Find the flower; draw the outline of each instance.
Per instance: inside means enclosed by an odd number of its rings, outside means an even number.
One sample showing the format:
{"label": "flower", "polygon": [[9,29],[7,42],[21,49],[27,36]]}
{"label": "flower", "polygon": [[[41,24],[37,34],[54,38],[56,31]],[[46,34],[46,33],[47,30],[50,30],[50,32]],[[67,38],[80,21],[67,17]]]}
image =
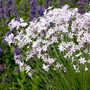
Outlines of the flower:
{"label": "flower", "polygon": [[1,0],[0,1],[0,8],[2,8],[3,1]]}
{"label": "flower", "polygon": [[5,40],[3,39],[1,42],[1,44],[4,44]]}
{"label": "flower", "polygon": [[20,55],[20,50],[17,48],[15,48],[14,51],[14,55]]}
{"label": "flower", "polygon": [[79,59],[80,63],[81,64],[85,64],[86,62],[85,58],[80,57],[82,58]]}
{"label": "flower", "polygon": [[30,3],[30,10],[29,17],[30,15],[30,20],[33,20],[34,16],[35,18],[36,10],[36,0],[31,0]]}
{"label": "flower", "polygon": [[4,50],[0,48],[0,53],[4,52],[2,51]]}
{"label": "flower", "polygon": [[46,65],[44,63],[42,68],[46,71],[50,70],[49,69],[49,65]]}
{"label": "flower", "polygon": [[3,11],[4,11],[2,7],[0,7],[0,17],[3,17]]}
{"label": "flower", "polygon": [[13,33],[9,34],[9,35],[5,37],[5,40],[8,42],[9,46],[15,41],[13,41],[14,37],[14,34]]}
{"label": "flower", "polygon": [[45,10],[43,5],[39,5],[41,6],[38,6],[38,10],[37,10],[39,14],[39,16],[45,15],[42,13],[44,13],[44,9]]}
{"label": "flower", "polygon": [[8,6],[12,6],[14,3],[14,1],[12,0],[8,0]]}
{"label": "flower", "polygon": [[83,0],[81,0],[76,3],[82,7],[78,9],[78,12],[82,14],[86,12],[85,8],[84,10],[83,7],[84,6],[88,7],[88,2]]}

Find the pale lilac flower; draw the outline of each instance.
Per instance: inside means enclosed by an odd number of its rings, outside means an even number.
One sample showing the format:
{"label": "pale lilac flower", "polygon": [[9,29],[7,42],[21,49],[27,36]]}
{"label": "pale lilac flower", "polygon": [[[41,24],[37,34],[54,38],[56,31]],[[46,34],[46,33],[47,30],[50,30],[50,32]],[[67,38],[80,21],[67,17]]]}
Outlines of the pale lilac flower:
{"label": "pale lilac flower", "polygon": [[88,69],[85,65],[85,71],[88,71]]}
{"label": "pale lilac flower", "polygon": [[82,53],[80,53],[75,56],[78,57],[82,55]]}
{"label": "pale lilac flower", "polygon": [[13,41],[14,37],[14,34],[13,33],[9,34],[9,35],[5,37],[5,40],[8,42],[9,46],[13,43],[14,43],[14,39]]}
{"label": "pale lilac flower", "polygon": [[86,48],[84,51],[85,55],[86,54],[88,53],[88,49]]}
{"label": "pale lilac flower", "polygon": [[89,63],[90,63],[90,60],[86,61]]}
{"label": "pale lilac flower", "polygon": [[61,69],[62,71],[63,64],[61,64],[57,63],[54,69],[54,70]]}
{"label": "pale lilac flower", "polygon": [[79,59],[80,63],[81,64],[85,64],[86,62],[85,58],[80,57],[82,58]]}
{"label": "pale lilac flower", "polygon": [[26,65],[25,68],[26,73],[28,73],[30,71],[31,67],[28,65]]}
{"label": "pale lilac flower", "polygon": [[46,71],[48,72],[49,68],[50,65],[46,65],[44,63],[42,68]]}

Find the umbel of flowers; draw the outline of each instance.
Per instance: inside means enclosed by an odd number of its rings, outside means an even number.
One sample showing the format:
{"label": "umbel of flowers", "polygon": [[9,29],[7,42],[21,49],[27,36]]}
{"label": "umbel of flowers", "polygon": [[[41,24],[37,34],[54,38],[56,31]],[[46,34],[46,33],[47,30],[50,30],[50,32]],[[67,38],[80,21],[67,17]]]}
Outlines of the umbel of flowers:
{"label": "umbel of flowers", "polygon": [[[50,67],[54,66],[53,69],[53,70],[57,70],[59,69],[64,72],[68,72],[68,68],[62,63],[66,61],[68,62],[70,59],[70,62],[74,71],[78,73],[79,72],[82,65],[86,66],[84,68],[85,71],[89,70],[88,69],[87,64],[90,63],[90,60],[84,55],[90,55],[89,47],[90,43],[90,12],[83,14],[78,13],[78,9],[76,8],[69,8],[68,4],[61,8],[56,8],[52,9],[52,7],[50,7],[46,10],[45,11],[43,16],[36,18],[33,19],[35,20],[28,22],[23,22],[25,21],[21,18],[15,19],[17,18],[12,19],[10,23],[8,24],[10,31],[10,33],[4,37],[10,47],[14,47],[14,55],[15,63],[19,65],[21,71],[25,71],[30,76],[32,76],[32,71],[36,72],[34,70],[36,66],[35,65],[33,69],[32,66],[32,64],[28,64],[28,62],[30,63],[34,58],[38,63],[39,59],[42,63],[41,64],[41,69],[45,70],[47,73],[50,69]],[[52,49],[49,48],[53,47],[52,48]],[[53,55],[50,54],[53,53]]]}

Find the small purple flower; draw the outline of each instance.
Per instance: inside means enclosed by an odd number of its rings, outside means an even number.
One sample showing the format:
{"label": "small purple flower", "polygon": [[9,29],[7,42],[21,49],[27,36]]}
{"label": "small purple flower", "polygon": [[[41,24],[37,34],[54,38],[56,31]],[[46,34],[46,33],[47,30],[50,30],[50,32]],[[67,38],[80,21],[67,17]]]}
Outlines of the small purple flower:
{"label": "small purple flower", "polygon": [[30,15],[30,20],[33,20],[34,16],[35,18],[36,10],[36,0],[31,0],[30,3],[30,10],[29,17]]}
{"label": "small purple flower", "polygon": [[76,3],[79,5],[84,5],[84,2],[85,1],[81,0]]}
{"label": "small purple flower", "polygon": [[36,16],[34,14],[30,12],[29,16],[31,17],[27,20],[34,20],[32,19]]}
{"label": "small purple flower", "polygon": [[35,14],[36,12],[36,8],[34,7],[32,7],[30,11],[30,13]]}
{"label": "small purple flower", "polygon": [[15,72],[19,72],[20,70],[21,69],[17,68],[16,67]]}
{"label": "small purple flower", "polygon": [[4,8],[4,11],[5,17],[9,17],[10,15],[10,9],[8,8]]}
{"label": "small purple flower", "polygon": [[6,8],[5,13],[6,16],[4,17],[10,17],[11,13],[12,14],[15,16],[17,16],[16,13],[14,4],[14,0],[9,0],[4,4],[6,4],[5,7],[6,5],[5,10]]}
{"label": "small purple flower", "polygon": [[50,23],[50,27],[53,27],[55,23],[51,22]]}
{"label": "small purple flower", "polygon": [[20,22],[20,17],[16,17],[18,18],[15,18],[15,20]]}
{"label": "small purple flower", "polygon": [[82,7],[78,9],[78,12],[82,14],[86,12],[88,10],[83,9],[84,6],[88,7],[89,3],[88,5],[88,0],[87,1],[81,0],[76,3]]}
{"label": "small purple flower", "polygon": [[45,0],[46,4],[46,7],[48,7],[50,3],[50,0]]}
{"label": "small purple flower", "polygon": [[17,16],[18,15],[17,11],[14,11],[14,16]]}
{"label": "small purple flower", "polygon": [[2,51],[4,50],[0,48],[0,53],[4,52]]}
{"label": "small purple flower", "polygon": [[15,48],[14,51],[14,55],[20,55],[20,50],[17,48]]}
{"label": "small purple flower", "polygon": [[1,44],[4,44],[5,40],[3,39],[1,42]]}
{"label": "small purple flower", "polygon": [[37,10],[39,14],[39,16],[42,16],[45,10],[44,6],[42,5],[41,4],[38,8],[38,10]]}
{"label": "small purple flower", "polygon": [[2,8],[2,0],[0,0],[0,8]]}
{"label": "small purple flower", "polygon": [[36,0],[31,0],[30,3],[32,6],[36,6]]}
{"label": "small purple flower", "polygon": [[60,7],[64,6],[64,3],[63,5],[64,0],[60,0]]}
{"label": "small purple flower", "polygon": [[9,0],[5,3],[7,8],[14,6],[14,1],[13,0]]}
{"label": "small purple flower", "polygon": [[78,12],[79,13],[81,13],[82,14],[86,12],[86,10],[84,9],[80,9],[79,7]]}
{"label": "small purple flower", "polygon": [[14,3],[14,1],[12,0],[8,0],[8,6],[12,6]]}

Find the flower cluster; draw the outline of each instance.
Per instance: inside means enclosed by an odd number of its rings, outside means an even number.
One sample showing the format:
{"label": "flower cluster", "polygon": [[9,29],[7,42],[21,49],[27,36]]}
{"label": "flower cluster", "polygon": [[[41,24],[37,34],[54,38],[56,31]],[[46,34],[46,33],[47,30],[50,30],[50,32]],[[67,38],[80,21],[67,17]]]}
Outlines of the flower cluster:
{"label": "flower cluster", "polygon": [[[13,32],[9,33],[9,35],[5,37],[5,39],[8,43],[10,47],[14,46],[20,49],[20,50],[23,49],[24,50],[24,54],[20,53],[17,48],[14,50],[15,54],[15,62],[20,66],[20,70],[25,71],[31,76],[32,75],[32,71],[34,71],[32,67],[25,62],[29,62],[36,58],[41,60],[43,62],[42,65],[41,65],[44,70],[48,72],[49,68],[54,64],[55,65],[54,70],[55,70],[59,69],[64,71],[65,73],[68,69],[63,65],[63,63],[61,62],[69,60],[72,60],[70,61],[73,68],[76,72],[80,72],[80,67],[81,65],[85,65],[85,71],[89,70],[88,69],[87,64],[90,60],[87,60],[89,59],[85,57],[86,53],[88,55],[90,54],[89,50],[90,38],[90,16],[90,12],[83,14],[78,13],[78,9],[76,8],[69,8],[68,4],[63,7],[61,8],[56,8],[52,9],[52,7],[50,7],[46,10],[45,11],[43,16],[36,18],[34,18],[34,20],[27,23],[21,18],[18,20],[14,18],[11,21],[8,25],[9,25],[10,30],[13,29]],[[49,54],[48,51],[50,48],[50,46],[54,47],[50,51],[52,54],[53,50],[56,56],[54,57]],[[57,57],[59,57],[60,56],[64,57],[63,58],[63,61],[61,61],[59,61]],[[56,55],[57,52],[59,52],[60,53]],[[57,50],[55,47],[56,44]],[[16,54],[19,53],[19,55]],[[25,47],[25,51],[24,49]]]}

